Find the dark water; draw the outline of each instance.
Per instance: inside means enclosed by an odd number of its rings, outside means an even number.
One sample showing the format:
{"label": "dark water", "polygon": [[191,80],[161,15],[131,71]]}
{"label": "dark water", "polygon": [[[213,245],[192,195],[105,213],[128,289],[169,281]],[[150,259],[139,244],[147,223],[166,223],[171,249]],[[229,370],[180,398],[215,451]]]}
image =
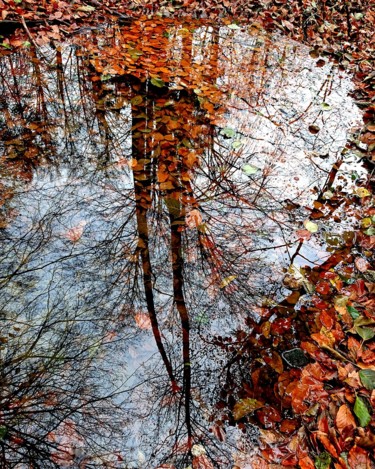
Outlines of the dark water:
{"label": "dark water", "polygon": [[[289,363],[282,354],[298,347],[306,332],[293,307],[302,293],[275,307],[292,294],[284,273],[296,281],[305,281],[298,267],[322,262],[329,254],[330,244],[322,242],[352,229],[349,215],[339,211],[332,220],[317,222],[319,233],[301,244],[296,233],[309,218],[315,199],[332,197],[330,184],[345,185],[362,174],[353,155],[343,152],[348,134],[360,114],[347,96],[351,81],[329,63],[318,68],[304,47],[278,37],[269,37],[254,28],[197,23],[181,24],[159,19],[83,32],[70,43],[12,52],[0,58],[0,227],[1,247],[0,278],[2,390],[1,446],[8,467],[50,467],[187,468],[197,456],[203,467],[248,468],[257,449],[258,428],[267,428],[267,418],[277,412],[281,420],[292,417],[289,409],[282,409],[273,392],[276,373],[299,363]],[[246,397],[262,401],[265,410],[244,420],[233,412],[235,404]]]}

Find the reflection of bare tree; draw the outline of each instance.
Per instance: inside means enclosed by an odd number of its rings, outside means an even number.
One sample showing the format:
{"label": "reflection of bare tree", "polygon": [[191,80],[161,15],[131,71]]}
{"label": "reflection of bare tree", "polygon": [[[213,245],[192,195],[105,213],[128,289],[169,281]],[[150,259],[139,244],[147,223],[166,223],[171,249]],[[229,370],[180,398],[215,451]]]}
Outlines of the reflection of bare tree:
{"label": "reflection of bare tree", "polygon": [[[1,301],[7,323],[22,328],[7,338],[5,389],[6,402],[16,402],[17,425],[12,424],[15,410],[8,413],[4,421],[9,435],[2,438],[7,456],[35,462],[48,456],[52,466],[60,456],[102,467],[106,445],[116,459],[122,436],[114,429],[133,429],[138,440],[125,442],[121,457],[130,462],[135,458],[132,448],[144,450],[148,467],[161,460],[182,468],[191,463],[198,443],[221,468],[229,464],[234,437],[225,440],[227,413],[248,383],[240,364],[251,355],[245,328],[257,330],[257,306],[281,289],[275,280],[289,260],[285,250],[295,245],[295,221],[305,216],[302,208],[294,211],[296,192],[286,193],[275,175],[288,182],[299,165],[281,166],[288,146],[291,161],[296,160],[304,140],[314,148],[315,142],[300,122],[282,142],[289,129],[272,99],[273,82],[279,87],[287,80],[287,49],[263,51],[261,38],[247,38],[249,59],[243,52],[245,38],[232,31],[209,26],[153,26],[137,23],[127,30],[115,29],[109,41],[96,30],[76,39],[76,48],[56,49],[57,70],[46,70],[33,54],[6,57],[0,65],[4,78],[22,66],[33,70],[32,80],[15,76],[15,88],[5,81],[1,85],[8,102],[1,125],[2,175],[8,191],[2,240],[5,247],[1,260]],[[31,130],[29,147],[38,144],[38,155],[24,180],[19,179],[13,165],[13,147],[8,143],[5,125],[17,119],[17,134]],[[75,436],[75,448],[56,454],[65,432]],[[318,168],[300,186],[306,189],[322,174]],[[156,346],[146,329],[149,323],[138,320],[148,316]],[[283,111],[293,113],[284,94]],[[17,206],[17,214],[11,222],[9,214]],[[21,162],[27,149],[18,149]],[[28,441],[23,446],[10,438]],[[255,103],[263,107],[255,114]],[[36,424],[40,412],[45,416]],[[239,96],[226,92],[235,89]]]}

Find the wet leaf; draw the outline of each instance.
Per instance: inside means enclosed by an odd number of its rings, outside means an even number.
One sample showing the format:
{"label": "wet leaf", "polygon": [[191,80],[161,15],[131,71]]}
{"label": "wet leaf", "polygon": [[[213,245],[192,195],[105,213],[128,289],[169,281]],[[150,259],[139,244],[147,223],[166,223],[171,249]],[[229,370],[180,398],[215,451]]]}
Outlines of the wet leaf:
{"label": "wet leaf", "polygon": [[307,365],[309,362],[302,349],[299,348],[295,348],[284,352],[282,356],[286,362],[289,366],[297,368],[301,368]]}
{"label": "wet leaf", "polygon": [[366,188],[362,187],[357,187],[354,192],[358,197],[363,198],[370,196],[371,194]]}
{"label": "wet leaf", "polygon": [[322,104],[321,102],[321,108],[324,112],[325,111],[331,110],[331,106],[327,103],[323,102]]}
{"label": "wet leaf", "polygon": [[374,390],[375,388],[375,370],[367,369],[363,369],[365,370],[360,370],[359,373],[360,379],[364,387],[369,390]]}
{"label": "wet leaf", "polygon": [[236,24],[231,24],[227,26],[229,29],[236,30],[240,30],[241,28]]}
{"label": "wet leaf", "polygon": [[235,420],[239,420],[245,416],[264,406],[265,405],[261,402],[255,399],[250,398],[246,398],[241,400],[235,404],[233,411],[233,415]]}
{"label": "wet leaf", "polygon": [[224,288],[234,281],[237,277],[236,275],[232,275],[223,279],[219,286],[220,289]]}
{"label": "wet leaf", "polygon": [[316,134],[320,132],[320,127],[316,125],[310,125],[308,128],[308,129],[312,134]]}
{"label": "wet leaf", "polygon": [[371,419],[367,406],[365,402],[361,397],[357,396],[356,399],[354,406],[354,412],[359,421],[361,427],[365,427],[370,423]]}
{"label": "wet leaf", "polygon": [[260,168],[253,166],[249,164],[245,164],[242,168],[243,173],[249,176],[256,174],[260,169]]}
{"label": "wet leaf", "polygon": [[228,127],[221,129],[220,134],[228,138],[232,138],[233,137],[236,135],[236,131],[233,129],[229,127]]}
{"label": "wet leaf", "polygon": [[305,220],[303,224],[304,224],[305,228],[311,233],[315,233],[319,230],[319,226],[315,223],[310,221],[311,220]]}

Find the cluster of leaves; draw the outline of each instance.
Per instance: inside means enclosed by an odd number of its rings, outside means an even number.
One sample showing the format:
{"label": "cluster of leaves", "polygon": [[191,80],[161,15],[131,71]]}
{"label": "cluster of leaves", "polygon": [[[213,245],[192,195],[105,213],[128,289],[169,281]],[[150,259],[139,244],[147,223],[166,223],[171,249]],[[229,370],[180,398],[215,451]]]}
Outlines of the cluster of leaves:
{"label": "cluster of leaves", "polygon": [[[311,269],[305,268],[299,276],[303,281],[293,283],[294,292],[280,304],[272,308],[260,308],[255,312],[261,317],[259,322],[249,319],[250,334],[238,333],[238,344],[234,345],[231,339],[217,338],[217,345],[235,354],[228,366],[227,380],[217,409],[232,408],[231,412],[215,422],[214,426],[221,427],[224,420],[229,420],[245,432],[248,422],[260,427],[261,453],[250,458],[254,467],[262,468],[291,466],[306,469],[335,467],[345,469],[354,467],[369,468],[374,462],[372,458],[375,445],[375,421],[373,411],[375,400],[375,331],[374,272],[371,268],[375,241],[373,225],[374,219],[373,197],[367,188],[361,186],[347,200],[359,221],[359,229],[337,249],[323,265]],[[251,374],[243,374],[243,369],[249,369]]]}

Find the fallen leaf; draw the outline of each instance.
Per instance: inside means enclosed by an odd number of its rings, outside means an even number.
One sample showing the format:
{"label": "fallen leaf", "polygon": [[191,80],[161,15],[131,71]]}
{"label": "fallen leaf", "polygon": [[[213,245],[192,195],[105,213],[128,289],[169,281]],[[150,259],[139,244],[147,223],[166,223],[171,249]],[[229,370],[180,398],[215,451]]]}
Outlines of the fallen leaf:
{"label": "fallen leaf", "polygon": [[361,397],[357,396],[356,399],[354,406],[354,412],[359,421],[361,427],[365,427],[369,424],[371,420],[371,416],[368,410],[367,406],[365,402]]}
{"label": "fallen leaf", "polygon": [[265,404],[258,400],[250,398],[246,398],[239,401],[234,405],[233,414],[235,420],[239,420],[245,416],[264,406],[264,405]]}
{"label": "fallen leaf", "polygon": [[346,404],[343,404],[339,409],[336,416],[336,420],[335,418],[337,428],[340,434],[344,432],[344,430],[348,431],[349,428],[354,429],[357,427],[354,417],[349,408]]}

